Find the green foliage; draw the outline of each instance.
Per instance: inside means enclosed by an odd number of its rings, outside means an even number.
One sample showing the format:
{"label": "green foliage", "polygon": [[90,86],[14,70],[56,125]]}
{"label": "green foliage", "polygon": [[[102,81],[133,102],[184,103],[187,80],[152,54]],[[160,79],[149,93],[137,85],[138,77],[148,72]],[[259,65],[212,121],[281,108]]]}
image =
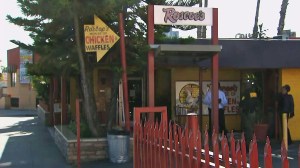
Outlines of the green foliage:
{"label": "green foliage", "polygon": [[[84,119],[84,121],[81,121],[80,126],[80,132],[81,138],[89,138],[93,137],[92,133],[89,128],[87,123]],[[77,129],[76,122],[72,120],[69,124],[68,127],[76,136],[77,133]]]}
{"label": "green foliage", "polygon": [[47,103],[49,99],[49,78],[44,76],[31,76],[31,79],[33,86],[37,92],[39,98],[40,98],[46,101]]}

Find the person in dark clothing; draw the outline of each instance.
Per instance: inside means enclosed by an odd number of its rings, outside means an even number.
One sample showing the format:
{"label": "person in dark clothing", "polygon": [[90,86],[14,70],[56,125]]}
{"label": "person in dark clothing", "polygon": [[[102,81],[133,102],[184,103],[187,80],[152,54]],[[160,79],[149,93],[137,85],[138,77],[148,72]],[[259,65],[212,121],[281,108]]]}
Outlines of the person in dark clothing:
{"label": "person in dark clothing", "polygon": [[[287,120],[288,120],[294,116],[294,103],[293,96],[289,94],[290,90],[291,89],[289,85],[284,85],[282,88],[282,92],[279,96],[278,105],[279,119],[280,117],[281,127],[282,125],[282,114],[286,113],[287,115]],[[290,132],[288,127],[288,144],[291,144],[292,142],[292,141],[291,137]]]}

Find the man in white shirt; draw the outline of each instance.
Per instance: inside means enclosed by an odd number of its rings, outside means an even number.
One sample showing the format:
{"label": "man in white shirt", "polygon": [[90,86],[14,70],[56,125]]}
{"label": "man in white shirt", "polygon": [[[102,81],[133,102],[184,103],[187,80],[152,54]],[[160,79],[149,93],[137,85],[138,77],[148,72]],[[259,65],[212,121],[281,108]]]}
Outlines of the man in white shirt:
{"label": "man in white shirt", "polygon": [[[226,135],[227,131],[225,125],[225,120],[224,109],[225,107],[228,103],[227,99],[224,92],[221,89],[220,82],[219,85],[219,91],[218,93],[219,97],[218,101],[219,99],[219,132],[225,131],[224,132]],[[209,86],[209,90],[207,92],[203,101],[204,104],[208,106],[209,116],[209,132],[212,132],[212,124],[211,120],[212,106],[212,99],[211,86]]]}

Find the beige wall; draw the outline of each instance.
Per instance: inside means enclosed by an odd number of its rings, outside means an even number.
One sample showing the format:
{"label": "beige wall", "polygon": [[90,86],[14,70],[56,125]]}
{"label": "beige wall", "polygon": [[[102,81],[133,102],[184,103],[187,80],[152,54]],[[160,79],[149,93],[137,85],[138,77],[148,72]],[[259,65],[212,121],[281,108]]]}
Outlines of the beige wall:
{"label": "beige wall", "polygon": [[12,97],[19,98],[19,109],[36,109],[36,96],[37,96],[36,92],[32,86],[31,84],[20,84],[19,81],[19,70],[17,70],[17,81],[15,86],[14,87],[10,87],[11,85],[11,78],[9,74],[8,77],[8,87],[3,90],[5,90],[4,92]]}
{"label": "beige wall", "polygon": [[[171,93],[172,101],[171,99],[172,114],[172,118],[176,120],[181,123],[185,121],[185,117],[181,117],[177,116],[174,115],[175,104],[175,96],[176,92],[175,85],[176,81],[198,81],[199,79],[199,68],[173,68],[171,71],[171,86],[172,90]],[[233,69],[221,69],[219,73],[219,80],[224,81],[240,81],[241,77],[241,73],[239,70]],[[227,115],[225,116],[226,124],[226,128],[229,130],[241,130],[241,119],[239,114],[235,115]],[[203,75],[203,80],[206,81],[211,80],[211,71],[209,70],[204,70],[202,71]],[[202,129],[204,129],[207,124],[208,126],[208,116],[204,114],[202,121],[203,121],[202,125]]]}

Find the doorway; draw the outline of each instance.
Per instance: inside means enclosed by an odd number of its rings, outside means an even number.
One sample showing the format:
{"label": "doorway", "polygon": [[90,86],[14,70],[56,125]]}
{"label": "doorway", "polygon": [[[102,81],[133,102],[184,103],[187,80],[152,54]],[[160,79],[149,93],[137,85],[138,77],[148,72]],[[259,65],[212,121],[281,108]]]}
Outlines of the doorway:
{"label": "doorway", "polygon": [[134,107],[143,107],[144,105],[144,83],[142,78],[128,78],[128,91],[129,103],[130,121],[133,121],[133,115],[134,117],[133,110],[134,112]]}

